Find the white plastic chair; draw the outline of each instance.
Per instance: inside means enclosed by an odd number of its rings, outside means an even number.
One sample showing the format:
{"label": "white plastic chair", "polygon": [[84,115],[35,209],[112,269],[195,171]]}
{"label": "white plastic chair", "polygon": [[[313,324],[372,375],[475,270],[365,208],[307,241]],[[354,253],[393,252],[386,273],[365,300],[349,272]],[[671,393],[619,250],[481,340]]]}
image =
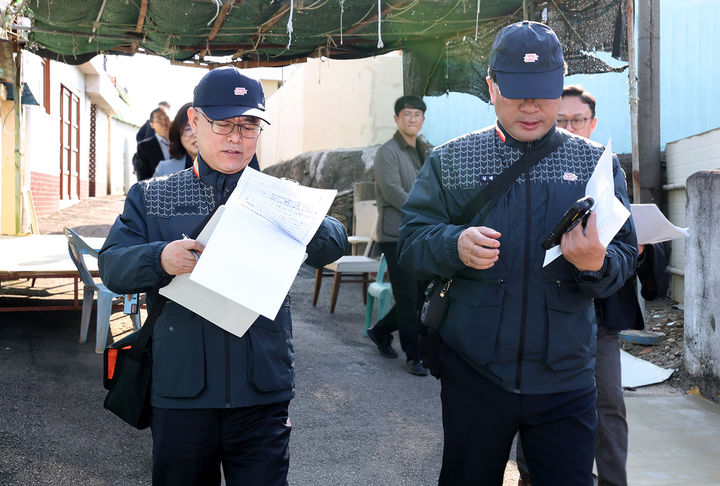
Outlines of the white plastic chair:
{"label": "white plastic chair", "polygon": [[[79,343],[87,343],[87,336],[95,292],[97,292],[96,335],[95,353],[103,353],[107,340],[109,330],[113,299],[122,296],[111,291],[101,282],[96,282],[85,264],[84,256],[88,255],[94,258],[98,258],[98,251],[89,246],[78,234],[71,229],[66,227],[64,233],[67,239],[70,256],[77,268],[80,277],[83,282],[83,300]],[[141,327],[140,313],[131,314],[135,330]]]}

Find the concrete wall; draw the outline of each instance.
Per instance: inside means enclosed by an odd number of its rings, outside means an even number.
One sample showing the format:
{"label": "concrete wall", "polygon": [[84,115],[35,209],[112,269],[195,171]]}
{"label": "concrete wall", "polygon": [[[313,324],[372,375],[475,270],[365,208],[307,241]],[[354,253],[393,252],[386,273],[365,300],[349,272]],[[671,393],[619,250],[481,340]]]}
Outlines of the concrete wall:
{"label": "concrete wall", "polygon": [[717,196],[720,192],[720,170],[698,172],[687,178],[687,197],[688,201],[686,213],[687,221],[692,230],[686,242],[685,255],[685,319],[684,323],[686,368],[690,374],[705,377],[720,378],[720,298],[720,261],[718,249],[720,245],[720,200]]}
{"label": "concrete wall", "polygon": [[[691,234],[698,230],[686,220],[686,194],[684,186],[689,176],[698,171],[720,168],[720,128],[666,144],[666,163],[667,183],[670,188],[668,192],[668,209],[667,216],[675,225],[683,227],[690,227]],[[672,250],[669,263],[671,270],[671,297],[678,302],[683,302],[685,285],[681,274],[686,271],[685,257],[686,253],[685,249],[686,241],[681,239],[672,240]]]}
{"label": "concrete wall", "polygon": [[397,53],[374,58],[344,61],[312,59],[297,68],[295,74],[267,99],[267,109],[271,124],[264,131],[257,147],[261,169],[290,159],[300,154],[323,150],[373,146],[387,141],[397,128],[393,120],[393,106],[396,99],[402,95],[402,59]]}

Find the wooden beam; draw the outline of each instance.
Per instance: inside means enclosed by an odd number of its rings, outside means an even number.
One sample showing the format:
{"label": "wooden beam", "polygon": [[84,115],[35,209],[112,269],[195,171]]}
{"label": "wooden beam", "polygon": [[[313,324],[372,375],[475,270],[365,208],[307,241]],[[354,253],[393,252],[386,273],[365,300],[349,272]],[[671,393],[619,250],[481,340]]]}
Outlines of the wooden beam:
{"label": "wooden beam", "polygon": [[[207,39],[208,43],[213,41],[232,7],[234,2],[230,1],[224,4],[217,17],[209,35]],[[205,56],[208,51],[207,47],[200,52],[199,57],[202,58]]]}
{"label": "wooden beam", "polygon": [[[351,27],[343,32],[343,36],[349,35],[362,29],[369,24],[376,23],[378,19],[378,15],[377,14],[359,23],[355,24]],[[383,17],[390,11],[397,9],[409,3],[409,1],[399,1],[390,5],[381,11]]]}
{"label": "wooden beam", "polygon": [[280,7],[276,13],[268,20],[260,26],[258,30],[258,34],[262,34],[266,32],[270,29],[290,10],[290,5]]}
{"label": "wooden beam", "polygon": [[[143,28],[147,13],[148,1],[150,0],[142,0],[141,3],[140,9],[136,26],[135,31],[138,34],[142,33]],[[137,52],[138,41],[132,41],[131,48],[133,52]]]}
{"label": "wooden beam", "polygon": [[[251,43],[253,45],[250,49],[256,48],[260,38],[263,34],[271,29],[275,24],[281,20],[290,9],[290,5],[286,5],[280,7],[269,19],[259,26],[257,34],[251,38]],[[243,53],[247,51],[247,49],[240,47],[232,56],[232,60],[242,56]]]}
{"label": "wooden beam", "polygon": [[142,0],[141,3],[140,10],[135,30],[136,33],[141,33],[143,28],[147,13],[148,1],[150,0]]}

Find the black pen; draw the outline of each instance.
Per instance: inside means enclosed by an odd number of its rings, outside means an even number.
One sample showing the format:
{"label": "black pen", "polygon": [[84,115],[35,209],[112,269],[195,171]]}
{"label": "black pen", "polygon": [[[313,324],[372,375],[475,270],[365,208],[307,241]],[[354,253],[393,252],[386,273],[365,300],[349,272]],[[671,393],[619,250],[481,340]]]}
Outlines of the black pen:
{"label": "black pen", "polygon": [[[188,250],[191,252],[197,262],[199,259],[199,257],[196,251],[192,249]],[[187,240],[190,239],[186,234],[182,233],[182,235],[183,239]]]}

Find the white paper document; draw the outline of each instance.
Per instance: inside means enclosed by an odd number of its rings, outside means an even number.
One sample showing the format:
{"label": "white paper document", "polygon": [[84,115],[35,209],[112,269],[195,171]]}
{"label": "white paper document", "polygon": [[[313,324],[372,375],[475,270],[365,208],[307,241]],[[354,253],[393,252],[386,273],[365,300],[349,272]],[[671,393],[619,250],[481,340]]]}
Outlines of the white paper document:
{"label": "white paper document", "polygon": [[676,226],[669,221],[655,204],[631,204],[631,211],[638,241],[638,244],[649,244],[658,243],[678,238],[684,238],[689,236],[689,229]]}
{"label": "white paper document", "polygon": [[291,181],[279,179],[246,167],[226,205],[217,211],[198,238],[206,246],[192,273],[175,277],[160,293],[234,334],[242,336],[259,315],[274,319],[306,255],[305,248],[317,230],[334,199],[336,191],[305,187]]}
{"label": "white paper document", "polygon": [[[586,185],[585,195],[593,197],[594,203],[593,209],[596,214],[596,224],[600,241],[606,248],[630,215],[630,212],[614,194],[614,184],[611,145],[609,141]],[[546,251],[543,268],[562,254],[560,244]]]}

